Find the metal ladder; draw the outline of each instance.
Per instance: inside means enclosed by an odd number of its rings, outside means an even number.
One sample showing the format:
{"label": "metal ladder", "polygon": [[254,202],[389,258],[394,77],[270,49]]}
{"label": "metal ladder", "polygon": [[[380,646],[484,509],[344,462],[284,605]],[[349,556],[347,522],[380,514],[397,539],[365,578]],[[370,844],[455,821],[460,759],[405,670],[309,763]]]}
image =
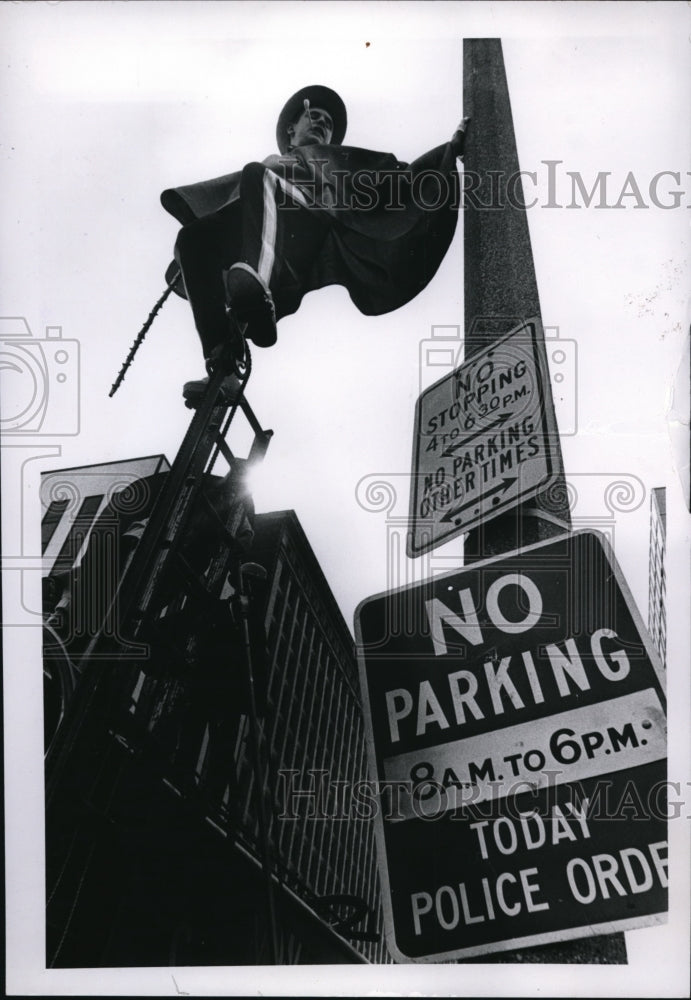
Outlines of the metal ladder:
{"label": "metal ladder", "polygon": [[[211,376],[208,388],[197,408],[138,545],[125,564],[112,603],[125,632],[135,641],[143,634],[145,624],[155,608],[156,598],[166,573],[176,561],[186,523],[203,486],[219,455],[223,455],[232,471],[236,459],[225,440],[237,411],[243,412],[255,434],[247,461],[254,464],[264,457],[273,432],[262,428],[244,394],[247,379],[240,381],[237,397],[230,405],[223,397],[224,372],[220,368]],[[64,763],[87,711],[91,692],[97,680],[98,670],[96,659],[112,654],[115,659],[122,650],[109,648],[110,640],[102,627],[92,638],[80,662],[82,676],[62,726],[63,736],[57,739],[46,761],[46,799],[50,801]],[[219,533],[223,534],[224,526],[219,521]]]}
{"label": "metal ladder", "polygon": [[[224,389],[225,373],[222,367],[213,372],[149,518],[138,545],[125,564],[112,603],[122,627],[118,631],[136,644],[146,642],[161,607],[162,593],[166,594],[171,573],[176,580],[182,579],[191,592],[214,598],[211,588],[186,565],[180,550],[191,513],[198,503],[205,503],[219,533],[232,553],[234,540],[228,529],[201,491],[220,455],[225,459],[232,474],[238,460],[225,439],[239,409],[255,434],[246,461],[250,465],[263,459],[273,432],[262,427],[244,394],[250,367],[238,381],[230,402]],[[80,785],[83,759],[95,743],[102,748],[108,743],[108,732],[94,720],[104,696],[100,690],[104,660],[115,664],[125,650],[113,647],[113,639],[102,626],[91,640],[81,660],[81,679],[45,762],[47,830],[50,816],[60,813]],[[255,778],[263,866],[265,870],[272,949],[277,954],[277,929],[273,890],[273,862],[268,830],[267,806],[263,799],[264,778],[260,752],[260,740],[253,680],[247,616],[247,599],[242,595],[243,573],[239,554],[227,554],[213,575],[216,592],[232,572],[234,583],[240,587],[237,604],[245,649],[245,666],[249,682],[251,748]]]}

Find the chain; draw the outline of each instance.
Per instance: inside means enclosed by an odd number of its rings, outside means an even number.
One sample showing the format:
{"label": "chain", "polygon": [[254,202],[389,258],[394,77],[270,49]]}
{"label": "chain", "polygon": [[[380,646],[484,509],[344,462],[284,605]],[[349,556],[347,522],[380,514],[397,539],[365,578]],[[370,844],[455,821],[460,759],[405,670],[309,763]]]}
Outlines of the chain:
{"label": "chain", "polygon": [[132,362],[137,351],[142,343],[156,316],[171,293],[176,283],[182,274],[178,267],[173,273],[167,284],[167,288],[157,301],[154,306],[132,345],[125,361],[122,366],[118,375],[109,392],[109,397],[113,396],[123,381],[126,373]]}

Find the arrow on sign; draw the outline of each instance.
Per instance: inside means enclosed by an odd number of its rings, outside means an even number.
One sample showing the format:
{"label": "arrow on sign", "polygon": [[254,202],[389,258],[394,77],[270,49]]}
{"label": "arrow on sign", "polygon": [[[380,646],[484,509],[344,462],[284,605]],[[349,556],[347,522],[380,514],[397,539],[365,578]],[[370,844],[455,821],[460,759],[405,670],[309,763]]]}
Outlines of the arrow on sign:
{"label": "arrow on sign", "polygon": [[476,499],[461,506],[448,511],[440,519],[441,523],[448,522],[457,517],[465,510],[478,504],[487,498],[497,493],[504,493],[517,481],[517,477],[510,478],[504,477],[501,482]]}
{"label": "arrow on sign", "polygon": [[483,436],[494,428],[502,426],[509,418],[511,414],[506,413],[501,415],[498,419],[485,427],[479,430],[474,434],[455,444],[449,445],[446,450],[442,452],[442,457],[447,457],[452,456],[453,452],[461,448],[465,448],[473,441],[477,438]]}

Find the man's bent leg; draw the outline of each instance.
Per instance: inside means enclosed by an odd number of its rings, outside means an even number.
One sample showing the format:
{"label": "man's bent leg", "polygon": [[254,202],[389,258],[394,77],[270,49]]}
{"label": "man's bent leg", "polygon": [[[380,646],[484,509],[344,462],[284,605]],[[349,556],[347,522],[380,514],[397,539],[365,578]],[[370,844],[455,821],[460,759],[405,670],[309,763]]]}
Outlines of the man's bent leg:
{"label": "man's bent leg", "polygon": [[242,253],[240,259],[232,264],[226,276],[226,287],[231,307],[240,321],[247,323],[246,336],[260,347],[271,347],[276,341],[276,315],[270,284],[274,272],[278,273],[278,263],[275,252],[276,246],[277,214],[275,200],[276,175],[259,163],[253,162],[244,167],[241,175],[239,195],[242,220]]}
{"label": "man's bent leg", "polygon": [[[225,310],[229,293],[240,319],[255,319],[255,342],[268,346],[275,341],[275,320],[271,296],[285,284],[299,288],[317,255],[327,232],[327,222],[307,206],[307,201],[301,191],[259,163],[250,163],[242,171],[239,205],[234,204],[184,226],[179,234],[175,251],[206,359],[226,339],[228,327]],[[223,272],[232,267],[226,282]]]}
{"label": "man's bent leg", "polygon": [[296,184],[285,180],[260,163],[250,163],[242,171],[240,187],[240,200],[242,208],[242,255],[239,259],[249,265],[258,275],[262,283],[273,292],[277,291],[282,279],[286,280],[285,267],[294,275],[303,273],[312,263],[327,232],[327,221],[314,210],[310,210],[307,198]]}
{"label": "man's bent leg", "polygon": [[209,357],[214,348],[223,343],[227,337],[228,325],[226,314],[226,294],[223,271],[241,255],[241,235],[238,230],[236,210],[230,206],[213,214],[192,222],[181,229],[176,243],[175,254],[181,269],[186,291],[192,310],[197,330],[201,340],[205,358]]}
{"label": "man's bent leg", "polygon": [[307,201],[298,187],[284,180],[260,163],[250,163],[243,169],[240,188],[240,202],[242,214],[242,256],[230,270],[227,283],[231,300],[240,311],[255,309],[260,326],[264,326],[253,339],[262,346],[268,346],[275,341],[275,328],[271,337],[269,316],[261,325],[261,312],[284,285],[304,286],[304,279],[318,253],[327,232],[326,222],[313,211],[307,209]]}

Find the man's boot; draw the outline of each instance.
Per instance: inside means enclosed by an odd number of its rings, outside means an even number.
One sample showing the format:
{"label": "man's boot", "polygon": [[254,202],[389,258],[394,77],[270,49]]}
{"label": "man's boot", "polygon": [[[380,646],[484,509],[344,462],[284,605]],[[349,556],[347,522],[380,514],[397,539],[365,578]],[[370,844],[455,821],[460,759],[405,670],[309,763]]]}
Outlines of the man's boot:
{"label": "man's boot", "polygon": [[225,274],[226,289],[231,310],[239,321],[247,324],[246,337],[259,347],[270,347],[276,343],[277,337],[275,309],[271,292],[259,275],[251,266],[243,262],[236,262]]}
{"label": "man's boot", "polygon": [[[196,408],[204,397],[209,385],[210,379],[207,375],[205,378],[185,383],[183,387],[183,397],[188,408]],[[223,380],[219,394],[219,402],[229,406],[237,402],[241,393],[242,385],[236,374],[227,374]]]}

